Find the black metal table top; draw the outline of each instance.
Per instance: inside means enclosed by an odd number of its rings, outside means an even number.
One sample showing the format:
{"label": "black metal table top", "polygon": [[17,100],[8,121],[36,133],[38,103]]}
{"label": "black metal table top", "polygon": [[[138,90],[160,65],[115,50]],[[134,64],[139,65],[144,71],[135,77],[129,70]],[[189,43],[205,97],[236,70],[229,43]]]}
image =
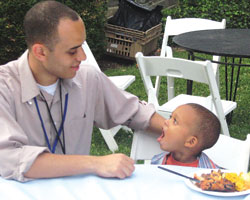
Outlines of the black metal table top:
{"label": "black metal table top", "polygon": [[246,58],[250,58],[250,29],[214,29],[212,30],[206,30],[189,32],[178,35],[173,38],[173,41],[179,46],[189,51],[209,54],[212,55],[224,56],[237,57]]}

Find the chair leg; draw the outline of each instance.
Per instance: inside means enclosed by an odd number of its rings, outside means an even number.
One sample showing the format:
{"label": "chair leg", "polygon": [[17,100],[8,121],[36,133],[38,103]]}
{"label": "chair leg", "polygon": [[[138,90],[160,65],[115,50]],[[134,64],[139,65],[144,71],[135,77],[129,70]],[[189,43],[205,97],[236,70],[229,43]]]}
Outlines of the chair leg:
{"label": "chair leg", "polygon": [[151,164],[151,160],[144,160],[144,164],[146,165],[150,165]]}
{"label": "chair leg", "polygon": [[118,146],[114,138],[115,134],[120,130],[121,126],[117,126],[113,128],[108,130],[100,129],[99,129],[109,149],[113,153],[118,150]]}
{"label": "chair leg", "polygon": [[126,131],[132,132],[132,131],[129,127],[125,126],[122,126],[121,128]]}

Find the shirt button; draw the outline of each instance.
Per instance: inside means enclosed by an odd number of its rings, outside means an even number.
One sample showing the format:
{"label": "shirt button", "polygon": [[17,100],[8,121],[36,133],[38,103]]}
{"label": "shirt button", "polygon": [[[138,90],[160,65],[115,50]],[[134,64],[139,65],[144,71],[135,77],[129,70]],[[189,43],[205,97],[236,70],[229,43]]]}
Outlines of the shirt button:
{"label": "shirt button", "polygon": [[27,104],[32,105],[32,102],[30,101],[27,102],[29,103]]}

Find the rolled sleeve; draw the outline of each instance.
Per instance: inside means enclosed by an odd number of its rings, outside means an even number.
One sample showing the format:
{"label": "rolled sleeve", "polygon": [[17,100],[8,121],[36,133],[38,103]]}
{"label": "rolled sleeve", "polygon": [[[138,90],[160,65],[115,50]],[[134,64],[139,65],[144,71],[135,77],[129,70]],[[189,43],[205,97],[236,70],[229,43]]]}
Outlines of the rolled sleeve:
{"label": "rolled sleeve", "polygon": [[[18,106],[19,110],[13,106],[14,105],[14,96],[9,88],[14,88],[12,87],[8,87],[3,80],[0,84],[0,125],[1,129],[0,136],[0,174],[3,178],[10,179],[14,179],[23,182],[30,180],[23,175],[28,171],[35,160],[39,154],[49,151],[46,146],[31,146],[28,142],[32,139],[27,136],[25,132],[17,121],[17,119],[21,119],[26,118],[23,111],[21,106]],[[32,118],[31,117],[26,121],[32,125]],[[43,136],[36,139],[40,141]],[[40,134],[33,134],[36,135]],[[32,132],[35,133],[35,131]]]}
{"label": "rolled sleeve", "polygon": [[24,146],[20,154],[20,158],[19,163],[17,166],[17,173],[15,173],[13,178],[19,181],[23,182],[28,181],[33,179],[27,178],[23,175],[29,170],[33,163],[39,155],[45,152],[51,152],[45,147],[25,146]]}
{"label": "rolled sleeve", "polygon": [[0,105],[0,110],[3,111],[0,122],[1,129],[0,146],[0,174],[3,178],[10,179],[14,179],[23,182],[30,180],[32,180],[23,176],[28,171],[35,160],[39,154],[49,151],[47,147],[36,146],[32,146],[28,145],[28,139],[27,137],[19,125],[15,122],[13,118],[8,115]]}
{"label": "rolled sleeve", "polygon": [[132,116],[132,118],[127,121],[124,125],[126,125],[133,129],[138,130],[143,130],[149,127],[150,123],[150,120],[152,116],[155,112],[155,108],[153,104],[145,104],[139,100],[138,109],[134,116]]}
{"label": "rolled sleeve", "polygon": [[39,155],[44,152],[49,152],[49,150],[45,147],[24,146],[20,148],[11,149],[7,148],[1,150],[1,155],[0,153],[1,161],[1,170],[0,172],[2,177],[8,179],[14,179],[21,182],[25,182],[33,179],[27,178],[24,175],[30,168],[33,163],[37,157]]}

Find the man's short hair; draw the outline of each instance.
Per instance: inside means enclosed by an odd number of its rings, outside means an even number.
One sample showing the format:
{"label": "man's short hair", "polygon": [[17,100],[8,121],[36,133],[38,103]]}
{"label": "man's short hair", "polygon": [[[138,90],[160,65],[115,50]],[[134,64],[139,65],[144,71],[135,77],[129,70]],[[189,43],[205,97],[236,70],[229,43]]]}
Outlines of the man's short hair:
{"label": "man's short hair", "polygon": [[61,19],[65,18],[74,21],[79,20],[79,15],[75,11],[63,4],[59,2],[55,1],[43,1],[34,5],[26,14],[24,20],[24,29],[27,46],[30,48],[33,44],[38,43],[44,44],[47,47],[52,51],[55,44],[59,41],[58,32],[58,25]]}
{"label": "man's short hair", "polygon": [[213,146],[217,141],[219,137],[221,128],[220,122],[216,115],[212,112],[206,108],[198,104],[192,103],[188,103],[187,105],[191,106],[194,110],[197,115],[198,120],[195,123],[195,130],[199,136],[200,141],[201,139],[202,148],[201,150],[207,149]]}

